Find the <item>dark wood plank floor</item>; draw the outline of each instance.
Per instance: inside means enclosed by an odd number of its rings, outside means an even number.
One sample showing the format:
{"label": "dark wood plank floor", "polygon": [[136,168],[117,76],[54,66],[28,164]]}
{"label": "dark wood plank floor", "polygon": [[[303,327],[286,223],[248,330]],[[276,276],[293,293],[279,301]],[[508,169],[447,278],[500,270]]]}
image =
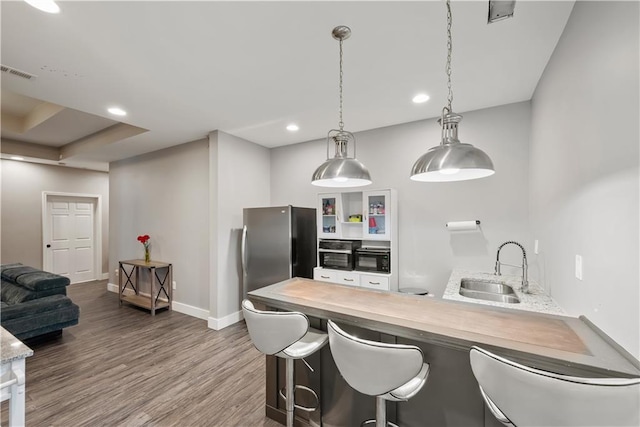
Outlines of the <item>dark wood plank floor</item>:
{"label": "dark wood plank floor", "polygon": [[[175,312],[159,311],[154,318],[147,311],[126,305],[119,307],[117,294],[106,291],[106,280],[68,286],[68,295],[81,309],[79,325],[65,329],[62,336],[49,342],[32,345],[35,355],[27,359],[26,420],[28,426],[252,426],[275,427],[281,425],[264,417],[265,387],[265,357],[252,346],[243,321],[217,332],[208,328],[205,321]],[[2,403],[2,424],[6,425],[8,417],[7,402]]]}

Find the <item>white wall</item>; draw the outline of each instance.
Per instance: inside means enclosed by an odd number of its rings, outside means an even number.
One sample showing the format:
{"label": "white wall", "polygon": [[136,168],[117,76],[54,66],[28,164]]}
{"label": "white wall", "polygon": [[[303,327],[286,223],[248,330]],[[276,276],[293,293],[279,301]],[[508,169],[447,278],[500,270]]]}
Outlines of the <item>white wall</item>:
{"label": "white wall", "polygon": [[138,235],[148,234],[151,238],[151,259],[172,263],[177,288],[174,292],[174,301],[205,313],[204,318],[209,310],[209,176],[208,141],[200,140],[117,162],[110,163],[110,214],[111,218],[109,263],[110,283],[117,283],[114,273],[119,260],[143,259],[143,245],[136,239]]}
{"label": "white wall", "polygon": [[[574,315],[584,314],[636,357],[640,357],[639,194],[639,60],[639,4],[635,2],[579,2],[575,5],[564,32],[536,90],[532,102],[531,189],[532,238],[539,239],[541,252],[531,273],[536,275],[565,310]],[[573,272],[576,254],[583,256],[583,281],[577,280]]]}
{"label": "white wall", "polygon": [[[530,128],[530,103],[524,102],[488,109],[465,113],[461,123],[459,136],[462,142],[471,143],[488,153],[494,162],[496,175],[481,180],[449,183],[420,183],[409,180],[411,167],[417,158],[440,141],[440,128],[435,120],[427,120],[356,133],[358,157],[370,170],[373,184],[363,189],[395,188],[398,192],[399,206],[399,287],[423,287],[441,296],[453,267],[462,267],[485,271],[493,271],[495,252],[498,245],[507,240],[517,240],[526,245],[529,241],[528,226],[528,147]],[[326,157],[326,146],[323,140],[272,149],[271,199],[272,205],[289,204],[315,207],[317,193],[331,191],[312,186],[310,182],[313,171]],[[451,221],[481,219],[482,232],[447,232],[445,223]],[[505,249],[504,260],[519,264],[521,256],[517,250]]]}
{"label": "white wall", "polygon": [[100,273],[108,271],[109,225],[109,179],[107,173],[65,167],[2,159],[1,164],[1,244],[2,252],[0,258],[1,263],[19,262],[38,268],[42,268],[43,253],[42,242],[42,191],[100,195],[102,206],[102,262],[97,268]]}
{"label": "white wall", "polygon": [[211,231],[211,294],[209,326],[215,329],[219,329],[240,319],[240,302],[242,294],[242,275],[239,254],[239,248],[243,218],[243,207],[270,206],[270,153],[268,149],[234,136],[216,130],[209,135],[210,155],[211,206],[215,209]]}

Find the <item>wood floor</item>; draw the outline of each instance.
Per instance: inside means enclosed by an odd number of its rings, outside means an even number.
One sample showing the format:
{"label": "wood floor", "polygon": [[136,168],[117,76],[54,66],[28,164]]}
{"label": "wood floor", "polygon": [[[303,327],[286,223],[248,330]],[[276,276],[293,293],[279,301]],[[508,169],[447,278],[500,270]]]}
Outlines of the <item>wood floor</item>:
{"label": "wood floor", "polygon": [[[119,307],[117,294],[106,291],[106,280],[68,286],[68,295],[81,309],[79,325],[65,329],[61,337],[49,342],[31,345],[35,355],[27,359],[26,408],[26,426],[249,426],[275,427],[281,425],[264,417],[265,387],[265,357],[252,346],[243,321],[219,331],[208,329],[205,321],[175,312],[159,311],[154,318],[147,311],[126,305]],[[2,403],[2,425],[7,425],[7,402]]]}

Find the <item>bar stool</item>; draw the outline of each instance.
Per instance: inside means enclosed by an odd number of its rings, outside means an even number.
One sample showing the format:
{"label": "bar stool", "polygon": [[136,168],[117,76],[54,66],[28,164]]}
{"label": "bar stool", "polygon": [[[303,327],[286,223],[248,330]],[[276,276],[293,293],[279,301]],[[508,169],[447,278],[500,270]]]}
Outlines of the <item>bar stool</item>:
{"label": "bar stool", "polygon": [[[410,345],[390,344],[361,339],[347,333],[337,326],[333,321],[329,320],[327,326],[331,351],[333,357],[339,371],[350,387],[361,393],[376,397],[376,419],[367,421],[362,424],[369,424],[375,422],[376,427],[386,427],[386,400],[395,401],[406,401],[418,393],[425,383],[429,372],[429,364],[425,363],[422,351],[419,347]],[[388,425],[396,426],[392,422]]]}
{"label": "bar stool", "polygon": [[[294,385],[294,360],[305,358],[322,348],[329,341],[326,333],[310,327],[308,318],[303,313],[295,312],[262,311],[255,308],[249,300],[242,300],[242,307],[244,318],[246,322],[249,334],[254,345],[259,351],[268,355],[273,355],[285,359],[285,395],[280,390],[280,395],[284,398],[286,405],[286,417],[287,427],[292,427],[294,422],[294,408],[310,412],[317,409],[318,397],[316,393],[308,387],[300,385]],[[294,395],[296,389],[303,389],[313,394],[317,404],[313,407],[306,407],[295,404]]]}
{"label": "bar stool", "polygon": [[567,376],[528,367],[509,360],[475,346],[470,349],[470,361],[473,372],[479,384],[481,393],[490,411],[503,425],[520,427],[533,426],[640,426],[640,378],[588,378]]}

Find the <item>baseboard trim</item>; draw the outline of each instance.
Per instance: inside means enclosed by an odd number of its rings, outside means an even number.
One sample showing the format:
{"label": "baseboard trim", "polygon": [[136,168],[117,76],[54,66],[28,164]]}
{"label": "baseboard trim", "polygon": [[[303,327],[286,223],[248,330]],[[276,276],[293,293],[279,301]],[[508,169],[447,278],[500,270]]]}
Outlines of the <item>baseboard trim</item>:
{"label": "baseboard trim", "polygon": [[[172,303],[172,308],[174,311],[182,313],[199,319],[206,320],[210,319],[209,315],[209,311],[201,308],[178,302],[174,301]],[[107,290],[111,292],[118,293],[119,291],[118,285],[107,283]]]}
{"label": "baseboard trim", "polygon": [[172,310],[203,320],[208,320],[209,316],[209,311],[204,309],[185,304],[179,302],[173,301],[172,306]]}
{"label": "baseboard trim", "polygon": [[109,273],[102,273],[100,277],[102,278],[99,280],[108,280],[109,278]]}
{"label": "baseboard trim", "polygon": [[208,328],[216,330],[221,330],[242,320],[243,320],[243,316],[241,310],[221,318],[208,317]]}

